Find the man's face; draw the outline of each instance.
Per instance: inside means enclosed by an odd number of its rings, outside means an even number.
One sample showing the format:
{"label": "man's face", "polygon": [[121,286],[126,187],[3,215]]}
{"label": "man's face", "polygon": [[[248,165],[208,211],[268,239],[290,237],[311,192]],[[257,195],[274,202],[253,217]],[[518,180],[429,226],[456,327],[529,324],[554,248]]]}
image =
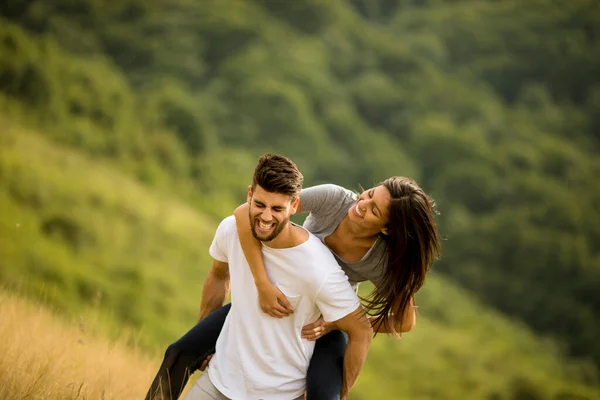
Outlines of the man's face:
{"label": "man's face", "polygon": [[266,242],[275,239],[288,224],[291,216],[296,212],[299,201],[299,197],[293,202],[291,196],[285,194],[268,192],[257,184],[253,193],[251,187],[248,188],[249,218],[250,217],[251,230],[255,238],[261,241]]}

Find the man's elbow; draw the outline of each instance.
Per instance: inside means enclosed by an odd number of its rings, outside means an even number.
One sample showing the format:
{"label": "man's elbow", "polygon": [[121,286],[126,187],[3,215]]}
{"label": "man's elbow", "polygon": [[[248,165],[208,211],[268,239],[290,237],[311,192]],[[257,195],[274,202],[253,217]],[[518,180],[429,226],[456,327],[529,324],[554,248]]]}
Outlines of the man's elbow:
{"label": "man's elbow", "polygon": [[403,321],[401,327],[400,325],[399,330],[401,333],[405,333],[409,332],[415,327],[416,323],[416,316],[414,315],[413,314],[412,318],[407,318]]}
{"label": "man's elbow", "polygon": [[415,321],[411,321],[407,323],[405,323],[403,324],[400,331],[402,332],[400,333],[405,333],[409,332],[413,329],[416,324],[416,322]]}
{"label": "man's elbow", "polygon": [[373,336],[374,331],[371,325],[367,319],[358,324],[348,333],[349,339],[354,340],[360,341],[369,345]]}

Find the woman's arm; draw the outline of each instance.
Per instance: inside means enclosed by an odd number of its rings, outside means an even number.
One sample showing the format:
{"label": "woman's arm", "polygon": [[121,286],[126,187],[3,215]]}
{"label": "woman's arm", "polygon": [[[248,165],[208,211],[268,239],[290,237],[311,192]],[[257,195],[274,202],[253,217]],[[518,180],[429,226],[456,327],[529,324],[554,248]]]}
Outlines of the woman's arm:
{"label": "woman's arm", "polygon": [[252,236],[249,214],[249,207],[248,203],[244,203],[237,208],[234,213],[240,244],[251,270],[259,295],[259,303],[263,312],[273,317],[281,318],[291,314],[293,310],[286,297],[269,279],[265,269],[260,242]]}
{"label": "woman's arm", "polygon": [[[416,323],[416,311],[417,307],[414,302],[414,297],[411,297],[410,301],[403,313],[395,313],[391,316],[390,321],[393,325],[395,332],[391,332],[384,324],[379,324],[377,331],[377,333],[383,333],[387,334],[396,333],[405,333],[411,331],[414,327]],[[373,323],[376,318],[372,316],[368,318]],[[402,319],[398,318],[402,314]],[[375,329],[375,326],[372,327]]]}

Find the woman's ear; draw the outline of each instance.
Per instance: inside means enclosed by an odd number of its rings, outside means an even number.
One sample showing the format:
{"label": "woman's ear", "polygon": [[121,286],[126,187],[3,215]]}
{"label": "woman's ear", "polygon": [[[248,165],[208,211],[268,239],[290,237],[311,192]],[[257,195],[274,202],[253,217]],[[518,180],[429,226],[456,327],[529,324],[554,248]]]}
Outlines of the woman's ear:
{"label": "woman's ear", "polygon": [[381,229],[381,233],[387,236],[388,235],[388,231],[387,227],[385,227]]}

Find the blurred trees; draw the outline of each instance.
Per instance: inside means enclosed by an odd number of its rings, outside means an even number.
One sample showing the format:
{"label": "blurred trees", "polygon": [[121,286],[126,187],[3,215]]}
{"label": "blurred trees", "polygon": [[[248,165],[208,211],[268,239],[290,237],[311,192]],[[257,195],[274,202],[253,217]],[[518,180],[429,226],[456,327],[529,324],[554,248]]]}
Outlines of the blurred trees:
{"label": "blurred trees", "polygon": [[150,185],[167,185],[203,207],[227,191],[243,200],[238,171],[249,171],[257,154],[274,149],[295,159],[310,184],[331,181],[353,188],[371,185],[393,174],[411,175],[436,198],[441,211],[440,226],[446,239],[443,258],[436,268],[476,293],[489,304],[524,321],[536,330],[556,336],[576,355],[591,357],[600,364],[600,301],[600,188],[595,180],[600,173],[599,151],[600,63],[600,9],[597,1],[496,1],[350,0],[346,1],[194,0],[53,1],[4,1],[0,31],[0,102],[8,110],[49,132],[54,139],[99,156],[108,158]]}

